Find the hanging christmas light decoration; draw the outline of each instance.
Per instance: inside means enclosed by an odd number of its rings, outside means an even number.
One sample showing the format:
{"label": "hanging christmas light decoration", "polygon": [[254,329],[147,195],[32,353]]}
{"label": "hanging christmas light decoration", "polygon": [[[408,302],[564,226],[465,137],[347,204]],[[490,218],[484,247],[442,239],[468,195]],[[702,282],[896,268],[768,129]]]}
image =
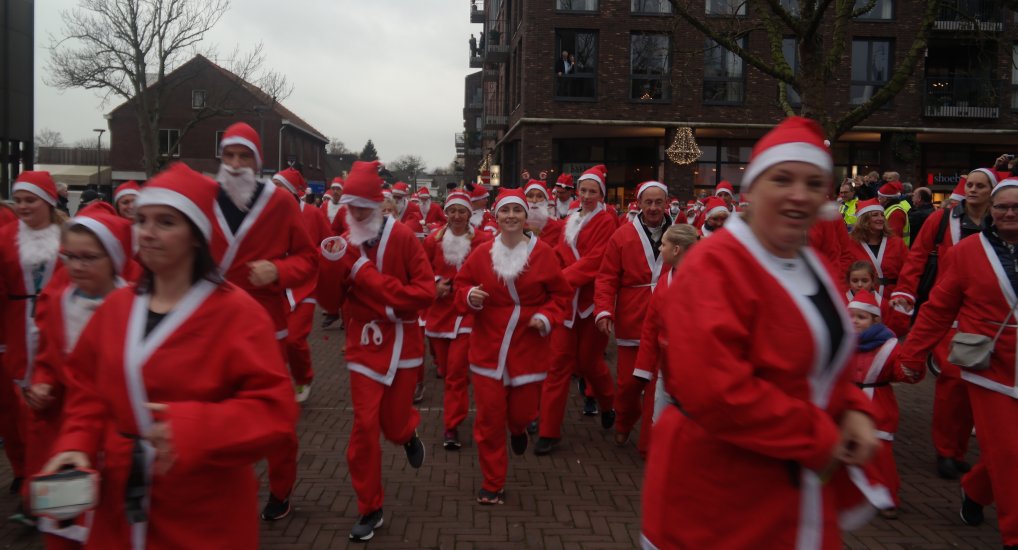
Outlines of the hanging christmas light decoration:
{"label": "hanging christmas light decoration", "polygon": [[690,164],[696,161],[702,156],[702,152],[697,144],[691,128],[689,127],[681,127],[677,129],[673,143],[666,151],[670,160],[679,165],[685,165]]}

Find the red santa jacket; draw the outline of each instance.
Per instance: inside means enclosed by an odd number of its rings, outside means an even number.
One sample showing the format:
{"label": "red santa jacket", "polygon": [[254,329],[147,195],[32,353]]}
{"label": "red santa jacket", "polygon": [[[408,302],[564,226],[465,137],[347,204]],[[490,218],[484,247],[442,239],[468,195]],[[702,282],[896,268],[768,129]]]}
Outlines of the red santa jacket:
{"label": "red santa jacket", "polygon": [[425,210],[424,205],[427,204],[425,216],[424,217],[424,225],[426,226],[434,223],[443,224],[443,225],[448,221],[440,205],[433,201],[429,200],[426,203],[422,200],[420,210]]}
{"label": "red santa jacket", "polygon": [[[29,267],[23,265],[19,250],[19,233],[28,227],[22,222],[8,224],[0,228],[0,314],[3,318],[3,333],[5,349],[3,356],[3,367],[8,380],[12,380],[23,388],[30,383],[38,344],[38,331],[34,321],[35,303],[38,295]],[[40,292],[55,274],[64,268],[55,255],[43,264]]]}
{"label": "red santa jacket", "polygon": [[[665,298],[668,358],[662,378],[667,393],[680,405],[667,408],[654,425],[655,441],[670,441],[667,447],[649,455],[644,486],[644,536],[658,548],[752,548],[765,539],[769,548],[842,548],[838,525],[839,483],[823,484],[817,473],[830,467],[832,451],[840,440],[839,419],[846,410],[871,411],[869,400],[854,384],[847,366],[856,346],[853,330],[836,277],[809,247],[803,250],[804,262],[818,279],[818,290],[835,304],[842,336],[835,349],[820,313],[788,280],[741,218],[734,215],[716,235],[690,251],[679,268]],[[873,495],[878,505],[893,506],[887,490]],[[835,471],[835,480],[846,477],[843,469]]]}
{"label": "red santa jacket", "polygon": [[[470,370],[476,374],[503,381],[506,386],[516,386],[545,380],[549,366],[548,353],[550,342],[549,335],[552,328],[563,321],[571,290],[560,270],[555,252],[538,238],[532,236],[528,242],[516,246],[528,246],[527,266],[512,280],[502,279],[494,269],[492,253],[493,241],[486,242],[470,255],[455,279],[456,305],[462,313],[472,313],[474,318],[471,342],[486,345],[471,345],[469,352]],[[472,307],[467,300],[468,291],[480,285],[489,295],[479,310]],[[528,326],[532,318],[539,318],[545,327],[542,332]]]}
{"label": "red santa jacket", "polygon": [[[273,325],[263,307],[230,283],[219,285],[204,280],[195,284],[173,309],[146,335],[150,296],[126,287],[112,292],[94,314],[66,363],[67,394],[64,423],[54,451],[81,451],[93,457],[102,450],[104,457],[99,502],[88,543],[96,548],[132,548],[132,527],[125,516],[124,497],[130,472],[133,440],[115,434],[146,434],[156,420],[166,422],[172,432],[175,460],[167,472],[150,476],[148,522],[138,525],[150,549],[215,547],[256,548],[258,543],[258,518],[251,512],[257,504],[258,483],[252,465],[294,434],[297,414],[292,387],[273,335]],[[147,403],[165,404],[168,409],[154,414]],[[147,471],[152,472],[154,452],[148,453]]]}
{"label": "red santa jacket", "polygon": [[849,367],[856,383],[873,403],[873,413],[879,437],[886,441],[893,441],[899,422],[899,409],[891,383],[904,382],[906,378],[900,364],[899,342],[897,338],[889,338],[882,344],[868,351],[858,350]]}
{"label": "red santa jacket", "polygon": [[346,206],[334,202],[327,196],[320,207],[325,215],[330,225],[333,235],[337,236],[341,235],[347,231],[346,215],[347,211]]}
{"label": "red santa jacket", "polygon": [[425,235],[423,223],[424,219],[423,215],[418,205],[408,201],[406,207],[398,220],[409,227],[418,238],[423,238]]}
{"label": "red santa jacket", "polygon": [[642,222],[638,218],[629,223],[625,223],[614,232],[603,251],[603,257],[595,283],[594,297],[596,321],[606,317],[613,320],[617,345],[633,347],[640,345],[641,329],[648,306],[662,268],[662,256],[655,257],[653,246],[644,229]]}
{"label": "red santa jacket", "polygon": [[[874,254],[869,246],[853,238],[849,238],[850,243],[849,252],[852,256],[852,261],[867,261],[873,264],[876,270],[878,280],[875,282],[876,294],[884,299],[888,299],[896,287],[902,267],[909,253],[908,248],[900,237],[899,236],[884,237],[876,254]],[[848,266],[842,270],[847,274]]]}
{"label": "red santa jacket", "polygon": [[[324,240],[332,236],[332,229],[325,215],[321,210],[301,201],[299,207],[302,222],[313,247],[317,249]],[[316,253],[314,257],[316,264],[316,276],[308,279],[300,287],[286,290],[286,295],[291,311],[295,309],[300,302],[316,303],[315,292],[318,283],[317,270],[318,257]]]}
{"label": "red santa jacket", "polygon": [[[922,372],[925,367],[925,357],[941,342],[956,319],[958,332],[980,334],[993,338],[1011,309],[1018,307],[1018,298],[985,232],[959,242],[941,261],[939,275],[928,302],[921,308],[901,353],[903,361],[910,369]],[[995,346],[989,369],[982,371],[961,370],[963,380],[1018,400],[1018,358],[1016,354],[1016,320],[1012,315]]]}
{"label": "red santa jacket", "polygon": [[594,211],[582,217],[579,211],[570,215],[563,229],[563,238],[556,250],[560,259],[566,279],[574,290],[571,311],[567,311],[564,326],[571,328],[576,318],[586,319],[594,312],[594,282],[599,270],[604,250],[616,227],[616,217],[605,208],[603,203],[599,203]]}
{"label": "red santa jacket", "polygon": [[[455,339],[458,335],[471,333],[472,316],[461,314],[455,305],[454,292],[440,298],[436,298],[425,314],[425,336],[433,338]],[[460,267],[447,261],[442,246],[442,239],[448,229],[444,228],[429,235],[423,242],[424,249],[436,278],[436,282],[441,280],[454,281]],[[475,230],[470,228],[470,256],[481,245],[491,240],[490,233]]]}
{"label": "red santa jacket", "polygon": [[[818,220],[809,230],[807,236],[808,244],[823,256],[829,264],[840,272],[846,274],[854,258],[850,249],[853,242],[842,219],[838,218],[834,220]],[[846,277],[838,277],[839,285]]]}
{"label": "red santa jacket", "polygon": [[540,238],[544,242],[554,249],[561,245],[564,225],[563,221],[549,217],[541,230],[531,229],[532,233]]}
{"label": "red santa jacket", "polygon": [[633,376],[648,382],[655,378],[665,360],[665,350],[667,346],[666,335],[664,329],[664,313],[662,309],[665,295],[672,282],[674,270],[670,269],[667,274],[655,287],[643,323],[637,357],[634,364]]}
{"label": "red santa jacket", "polygon": [[[286,320],[289,309],[285,295],[285,289],[302,287],[317,276],[316,250],[305,229],[298,206],[290,192],[265,183],[235,235],[230,228],[217,202],[214,207],[217,221],[213,229],[210,245],[212,255],[229,281],[246,291],[267,310],[275,324],[278,338],[286,337]],[[278,268],[278,281],[262,287],[256,287],[250,284],[248,262],[268,259]]]}
{"label": "red santa jacket", "polygon": [[948,216],[948,226],[940,243],[936,248],[938,257],[944,259],[951,248],[962,240],[961,233],[961,222],[960,217],[955,217],[949,209],[938,209],[931,214],[918,233],[912,237],[912,244],[898,277],[898,284],[889,297],[902,296],[914,302],[919,282],[931,252],[934,248],[934,243],[943,216]]}
{"label": "red santa jacket", "polygon": [[420,312],[430,306],[436,294],[434,275],[421,243],[406,225],[386,215],[381,236],[376,245],[369,248],[347,245],[344,254],[327,252],[327,242],[323,243],[319,290],[319,300],[325,311],[335,311],[342,305],[346,331],[345,353],[347,368],[390,386],[398,368],[416,368],[423,364],[424,349],[422,332],[416,326]]}

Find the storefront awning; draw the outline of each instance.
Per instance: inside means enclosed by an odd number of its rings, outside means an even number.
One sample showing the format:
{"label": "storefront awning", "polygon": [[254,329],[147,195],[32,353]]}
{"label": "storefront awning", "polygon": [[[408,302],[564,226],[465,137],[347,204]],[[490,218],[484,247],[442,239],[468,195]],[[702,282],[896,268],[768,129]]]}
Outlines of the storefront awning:
{"label": "storefront awning", "polygon": [[50,173],[55,181],[59,183],[64,183],[69,186],[82,187],[91,184],[97,184],[97,170],[100,177],[100,181],[107,185],[110,181],[111,169],[108,165],[100,167],[83,165],[65,165],[35,164],[34,169],[38,171],[46,171]]}

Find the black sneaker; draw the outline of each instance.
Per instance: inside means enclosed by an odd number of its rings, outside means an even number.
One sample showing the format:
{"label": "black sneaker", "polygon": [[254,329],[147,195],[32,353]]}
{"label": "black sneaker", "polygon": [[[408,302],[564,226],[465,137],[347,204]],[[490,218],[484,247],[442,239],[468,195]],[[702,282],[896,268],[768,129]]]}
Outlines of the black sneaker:
{"label": "black sneaker", "polygon": [[523,455],[528,447],[529,439],[529,435],[525,432],[518,435],[511,435],[510,440],[510,447],[515,455]]}
{"label": "black sneaker", "polygon": [[598,412],[597,402],[595,398],[591,397],[585,397],[584,399],[583,416],[596,416]]}
{"label": "black sneaker", "polygon": [[954,459],[937,455],[937,473],[940,478],[948,480],[955,480],[959,478],[960,474]]}
{"label": "black sneaker", "polygon": [[269,499],[261,513],[261,519],[268,521],[276,521],[284,518],[291,514],[292,508],[288,499],[284,500],[277,499],[277,498],[270,494]]}
{"label": "black sneaker", "polygon": [[340,316],[336,315],[325,314],[323,319],[321,323],[321,328],[325,329],[328,328],[338,320]]}
{"label": "black sneaker", "polygon": [[456,428],[452,428],[445,431],[443,438],[444,440],[443,445],[446,450],[456,450],[460,449],[462,445],[458,437],[458,431]]}
{"label": "black sneaker", "polygon": [[533,435],[537,434],[539,430],[539,419],[535,419],[527,426],[526,430],[528,434]]}
{"label": "black sneaker", "polygon": [[961,492],[962,500],[960,510],[960,517],[965,524],[971,526],[978,526],[982,524],[984,520],[983,506],[970,499],[962,488]]}
{"label": "black sneaker", "polygon": [[613,409],[608,411],[602,412],[601,417],[601,424],[604,429],[609,429],[613,427],[616,419],[616,413]]}
{"label": "black sneaker", "polygon": [[421,467],[425,458],[425,448],[416,431],[415,431],[411,439],[403,445],[410,466],[416,469]]}
{"label": "black sneaker", "polygon": [[356,542],[364,542],[370,540],[374,535],[374,530],[382,526],[384,521],[383,518],[383,511],[380,507],[380,509],[360,517],[357,523],[353,527],[349,536],[349,540]]}
{"label": "black sneaker", "polygon": [[552,438],[540,437],[534,447],[534,454],[540,456],[546,455],[551,453],[560,441],[560,438]]}

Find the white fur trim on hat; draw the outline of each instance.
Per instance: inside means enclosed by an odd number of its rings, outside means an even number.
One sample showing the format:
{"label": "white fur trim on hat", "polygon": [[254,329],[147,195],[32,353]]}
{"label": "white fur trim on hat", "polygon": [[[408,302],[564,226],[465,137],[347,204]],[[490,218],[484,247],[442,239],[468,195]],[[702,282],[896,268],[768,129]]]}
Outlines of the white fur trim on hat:
{"label": "white fur trim on hat", "polygon": [[84,216],[80,216],[71,219],[68,223],[68,227],[79,225],[85,227],[97,236],[100,241],[113,262],[115,268],[118,273],[123,269],[126,258],[126,254],[119,239],[114,236],[107,226],[97,220]]}
{"label": "white fur trim on hat", "polygon": [[130,196],[132,195],[136,196],[140,194],[140,191],[136,189],[132,189],[128,188],[129,189],[118,190],[114,195],[114,203],[118,202],[122,198],[126,196]]}
{"label": "white fur trim on hat", "polygon": [[52,206],[56,206],[56,199],[40,187],[32,183],[23,181],[17,181],[12,188],[12,193],[19,191],[26,191],[36,195]]}
{"label": "white fur trim on hat", "polygon": [[250,149],[253,153],[255,157],[258,170],[261,170],[262,164],[263,166],[261,155],[256,145],[251,141],[238,135],[233,136],[224,137],[220,144],[220,154],[222,154],[223,149],[230,145],[241,145]]}
{"label": "white fur trim on hat", "polygon": [[518,204],[523,208],[525,213],[528,211],[528,206],[527,202],[519,197],[514,195],[510,195],[502,198],[497,201],[494,208],[494,212],[497,212],[503,207],[510,204]]}
{"label": "white fur trim on hat", "polygon": [[530,193],[528,192],[533,189],[537,189],[541,190],[547,200],[551,199],[549,192],[542,184],[538,183],[532,183],[527,185],[524,190],[524,194]]}
{"label": "white fur trim on hat", "polygon": [[665,192],[667,197],[668,192],[668,188],[663,183],[656,181],[649,181],[642,184],[637,194],[637,199],[638,201],[643,192],[647,190],[652,188],[656,188],[660,189]]}
{"label": "white fur trim on hat", "polygon": [[457,196],[447,199],[443,207],[443,211],[447,210],[451,206],[455,205],[459,205],[465,207],[468,211],[472,211],[472,205],[465,197]]}
{"label": "white fur trim on hat", "polygon": [[592,180],[597,182],[599,186],[602,193],[602,201],[606,196],[606,185],[604,181],[598,176],[594,174],[583,174],[577,179],[576,184],[577,188],[582,181],[587,180]]}
{"label": "white fur trim on hat", "polygon": [[276,174],[272,176],[272,180],[278,182],[284,186],[288,190],[293,194],[298,194],[296,189],[291,182],[285,178],[286,177],[280,174]]}
{"label": "white fur trim on hat", "polygon": [[764,151],[750,162],[744,174],[741,186],[742,192],[748,192],[755,179],[768,169],[777,164],[784,162],[804,162],[818,167],[828,174],[833,173],[833,165],[831,157],[827,152],[814,145],[803,142],[792,142],[774,146]]}
{"label": "white fur trim on hat", "polygon": [[362,208],[381,208],[381,202],[376,202],[370,199],[353,195],[346,193],[340,198],[339,203],[342,205],[349,205]]}
{"label": "white fur trim on hat", "polygon": [[190,198],[178,192],[169,189],[158,187],[151,187],[141,190],[135,207],[140,208],[144,206],[157,205],[169,206],[178,210],[192,221],[199,228],[207,242],[211,237],[212,224],[208,217]]}
{"label": "white fur trim on hat", "polygon": [[991,198],[996,195],[998,191],[1008,188],[1018,187],[1018,179],[1008,178],[999,182],[993,189],[991,193]]}
{"label": "white fur trim on hat", "polygon": [[722,213],[731,214],[731,213],[726,206],[722,205],[723,206],[717,206],[706,212],[705,217],[707,220],[715,215]]}
{"label": "white fur trim on hat", "polygon": [[857,218],[861,218],[864,215],[871,212],[879,212],[884,213],[884,208],[878,204],[879,205],[870,205],[863,208],[857,211],[855,215]]}
{"label": "white fur trim on hat", "polygon": [[334,182],[330,184],[330,189],[333,188],[339,188],[341,191],[343,188],[343,184],[342,184],[338,182]]}
{"label": "white fur trim on hat", "polygon": [[852,301],[847,305],[848,309],[858,309],[869,313],[878,317],[882,315],[879,307],[873,305],[858,301]]}
{"label": "white fur trim on hat", "polygon": [[996,175],[993,171],[986,168],[978,168],[971,171],[970,174],[973,172],[979,172],[985,174],[990,179],[991,186],[995,187],[998,183]]}

